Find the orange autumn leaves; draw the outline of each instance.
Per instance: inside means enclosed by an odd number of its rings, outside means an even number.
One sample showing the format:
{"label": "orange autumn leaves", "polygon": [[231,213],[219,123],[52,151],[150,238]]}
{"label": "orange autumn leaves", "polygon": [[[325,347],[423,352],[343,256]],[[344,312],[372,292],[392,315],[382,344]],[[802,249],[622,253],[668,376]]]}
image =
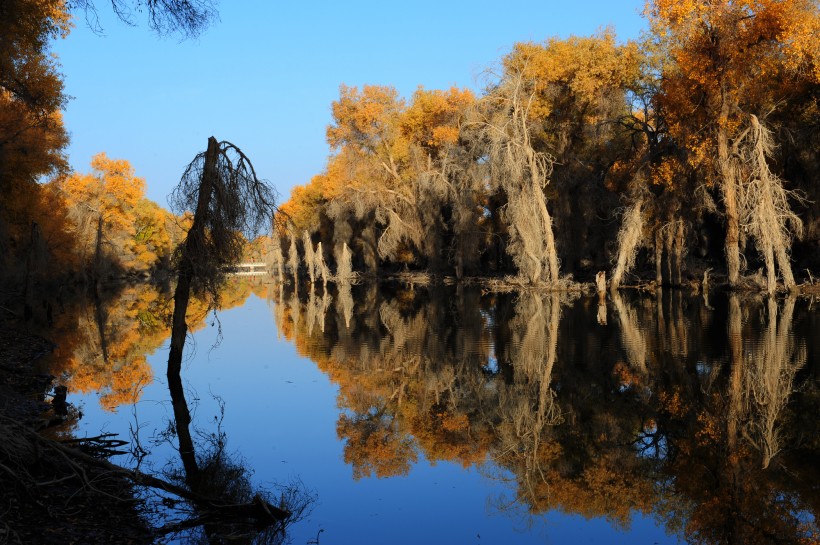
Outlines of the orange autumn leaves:
{"label": "orange autumn leaves", "polygon": [[339,99],[331,106],[334,122],[327,130],[328,144],[338,152],[329,162],[325,172],[314,177],[308,185],[295,187],[289,200],[280,209],[291,220],[297,231],[317,229],[323,206],[333,201],[351,199],[351,193],[377,194],[385,200],[395,197],[401,200],[413,200],[412,185],[420,172],[429,166],[428,159],[435,161],[441,154],[444,147],[456,144],[459,134],[458,125],[466,110],[476,99],[470,90],[452,88],[446,91],[418,89],[408,106],[395,89],[387,86],[366,85],[361,89],[342,85]]}
{"label": "orange autumn leaves", "polygon": [[54,182],[63,197],[73,224],[75,236],[83,266],[89,266],[90,257],[98,245],[102,246],[109,258],[126,271],[146,272],[157,266],[159,261],[169,259],[174,245],[184,234],[177,218],[145,197],[145,179],[135,176],[134,170],[128,161],[109,158],[104,152],[93,157],[91,165],[93,172],[89,174],[75,173]]}

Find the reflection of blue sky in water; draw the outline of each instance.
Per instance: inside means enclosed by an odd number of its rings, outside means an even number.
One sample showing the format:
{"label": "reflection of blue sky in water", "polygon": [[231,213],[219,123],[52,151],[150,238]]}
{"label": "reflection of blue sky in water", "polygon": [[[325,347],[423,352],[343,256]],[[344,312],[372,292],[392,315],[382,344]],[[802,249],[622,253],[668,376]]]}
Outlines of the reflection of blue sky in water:
{"label": "reflection of blue sky in water", "polygon": [[[213,395],[225,400],[224,428],[228,436],[228,451],[240,454],[254,471],[253,482],[264,487],[296,477],[318,493],[318,503],[310,517],[291,528],[292,543],[301,545],[313,539],[321,528],[320,544],[359,543],[446,543],[450,544],[531,543],[677,543],[650,519],[636,517],[628,533],[619,532],[606,522],[551,512],[529,529],[519,513],[500,514],[491,504],[500,496],[513,497],[513,487],[488,477],[498,470],[464,469],[458,464],[440,462],[432,466],[420,454],[419,460],[406,477],[352,480],[353,469],[343,461],[343,443],[337,439],[336,424],[339,414],[336,403],[338,390],[313,362],[297,355],[294,345],[278,337],[268,303],[252,295],[244,306],[219,313],[224,337],[220,346],[211,350],[218,328],[207,326],[187,342],[183,376],[195,427],[210,431],[220,411]],[[147,447],[156,429],[163,429],[172,415],[165,379],[167,346],[149,358],[156,382],[146,387],[136,411],[141,429],[141,442]],[[71,399],[85,405],[78,435],[95,435],[103,428],[127,438],[129,425],[134,422],[131,407],[122,405],[116,414],[102,412],[94,395]],[[168,445],[152,448],[152,462],[157,469],[176,454]]]}

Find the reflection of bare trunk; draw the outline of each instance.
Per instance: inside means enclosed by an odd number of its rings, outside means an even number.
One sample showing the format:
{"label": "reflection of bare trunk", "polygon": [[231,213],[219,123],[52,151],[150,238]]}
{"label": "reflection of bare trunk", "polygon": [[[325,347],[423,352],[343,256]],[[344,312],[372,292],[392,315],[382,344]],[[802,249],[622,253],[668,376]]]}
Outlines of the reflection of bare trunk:
{"label": "reflection of bare trunk", "polygon": [[200,473],[196,458],[195,449],[190,430],[191,419],[185,396],[180,374],[168,375],[168,382],[172,403],[176,433],[179,445],[179,452],[185,472],[187,484],[192,491],[198,492],[200,488]]}
{"label": "reflection of bare trunk", "polygon": [[350,321],[352,317],[354,308],[354,301],[353,301],[351,285],[349,282],[338,283],[338,299],[337,312],[343,316],[344,316],[346,329],[350,329]]}
{"label": "reflection of bare trunk", "polygon": [[750,383],[747,389],[750,400],[751,418],[751,434],[762,454],[762,465],[765,469],[781,448],[782,435],[778,421],[793,391],[793,383],[796,373],[807,362],[807,353],[804,347],[797,347],[792,333],[792,319],[796,297],[792,296],[785,301],[781,318],[777,320],[777,303],[774,298],[768,298],[767,309],[767,323],[761,343],[748,348],[751,352],[749,375],[746,377]]}
{"label": "reflection of bare trunk", "polygon": [[322,296],[318,297],[312,284],[311,285],[307,310],[307,315],[308,335],[312,334],[314,324],[319,326],[320,330],[324,333],[325,325],[325,317],[332,300],[327,290],[323,290]]}
{"label": "reflection of bare trunk", "polygon": [[105,326],[107,320],[105,311],[103,308],[103,304],[99,295],[95,290],[94,300],[95,318],[95,322],[99,338],[102,356],[104,364],[109,364],[108,345],[106,341]]}
{"label": "reflection of bare trunk", "polygon": [[312,336],[313,327],[318,318],[318,313],[317,298],[315,292],[315,288],[313,283],[311,283],[309,289],[308,302],[306,312],[307,330],[308,336]]}
{"label": "reflection of bare trunk", "polygon": [[298,294],[298,282],[294,284],[293,291],[290,298],[289,304],[290,314],[293,325],[293,329],[295,332],[300,321],[301,307]]}
{"label": "reflection of bare trunk", "polygon": [[546,359],[544,362],[539,384],[538,401],[538,410],[534,430],[534,436],[535,442],[533,450],[534,460],[538,455],[538,449],[542,432],[545,425],[556,425],[560,420],[560,409],[555,402],[555,393],[550,387],[552,372],[556,359],[560,313],[560,302],[557,295],[553,294],[548,301],[548,316],[547,321],[548,339]]}
{"label": "reflection of bare trunk", "polygon": [[268,304],[272,311],[274,320],[274,325],[277,332],[277,339],[281,339],[283,327],[285,327],[285,313],[284,284],[280,282],[277,289],[278,293],[274,294],[271,286],[268,287]]}
{"label": "reflection of bare trunk", "polygon": [[647,369],[646,365],[647,345],[646,340],[639,326],[635,310],[624,303],[623,299],[618,291],[613,291],[611,295],[615,307],[619,325],[621,339],[629,364],[641,373],[645,373]]}
{"label": "reflection of bare trunk", "polygon": [[738,294],[731,293],[729,297],[728,316],[727,324],[731,371],[729,387],[729,404],[727,420],[727,440],[730,454],[736,452],[739,422],[743,411],[743,376],[744,372],[742,326],[742,313]]}
{"label": "reflection of bare trunk", "polygon": [[[550,386],[552,373],[556,359],[560,310],[560,301],[558,295],[544,296],[527,292],[521,292],[515,307],[515,316],[509,323],[511,337],[508,352],[509,362],[515,370],[515,388],[508,389],[513,395],[509,400],[501,399],[504,420],[513,428],[504,432],[507,441],[514,441],[517,446],[509,446],[517,450],[522,449],[526,454],[528,468],[538,471],[538,451],[546,427],[558,424],[562,419],[560,408],[555,401],[555,394]],[[533,400],[537,400],[537,407],[533,407]]]}
{"label": "reflection of bare trunk", "polygon": [[597,322],[601,325],[607,325],[606,295],[606,273],[603,271],[599,271],[596,275],[596,288],[598,296]]}

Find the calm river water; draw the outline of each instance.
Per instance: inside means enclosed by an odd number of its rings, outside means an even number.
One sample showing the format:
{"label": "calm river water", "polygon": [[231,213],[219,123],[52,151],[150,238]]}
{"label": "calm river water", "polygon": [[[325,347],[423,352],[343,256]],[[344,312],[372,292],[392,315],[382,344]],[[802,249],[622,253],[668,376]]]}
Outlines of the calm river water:
{"label": "calm river water", "polygon": [[[310,292],[245,281],[231,288],[216,318],[200,309],[186,349],[183,380],[197,455],[202,463],[217,450],[235,467],[246,468],[251,487],[275,492],[286,482],[316,496],[310,513],[288,530],[294,544],[473,544],[544,543],[705,544],[816,543],[819,511],[820,307],[810,299],[741,298],[724,294],[685,295],[677,290],[648,295],[625,293],[600,302],[597,297],[534,293],[489,293],[477,288],[356,286]],[[167,475],[180,472],[173,411],[165,375],[168,331],[164,321],[169,295],[131,286],[102,308],[84,308],[62,319],[65,338],[53,361],[81,415],[74,414],[72,433],[77,437],[113,433],[133,442],[113,462]]]}

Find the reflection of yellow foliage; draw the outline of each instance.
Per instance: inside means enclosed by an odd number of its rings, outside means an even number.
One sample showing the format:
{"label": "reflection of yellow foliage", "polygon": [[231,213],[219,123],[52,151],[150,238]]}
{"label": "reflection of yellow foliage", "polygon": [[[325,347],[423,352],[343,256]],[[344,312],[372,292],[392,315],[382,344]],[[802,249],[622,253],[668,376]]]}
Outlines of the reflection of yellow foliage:
{"label": "reflection of yellow foliage", "polygon": [[[174,306],[170,294],[161,292],[146,284],[127,286],[97,309],[90,306],[79,306],[62,316],[57,326],[59,348],[54,352],[54,372],[61,373],[65,384],[73,391],[87,393],[96,391],[101,393],[101,405],[108,410],[114,410],[120,405],[138,401],[142,388],[154,379],[147,358],[166,342],[170,335],[170,315]],[[220,308],[227,309],[243,304],[254,288],[262,289],[250,279],[226,283]],[[204,326],[209,307],[209,302],[198,298],[192,298],[188,308],[187,319],[190,331],[196,331]]]}

